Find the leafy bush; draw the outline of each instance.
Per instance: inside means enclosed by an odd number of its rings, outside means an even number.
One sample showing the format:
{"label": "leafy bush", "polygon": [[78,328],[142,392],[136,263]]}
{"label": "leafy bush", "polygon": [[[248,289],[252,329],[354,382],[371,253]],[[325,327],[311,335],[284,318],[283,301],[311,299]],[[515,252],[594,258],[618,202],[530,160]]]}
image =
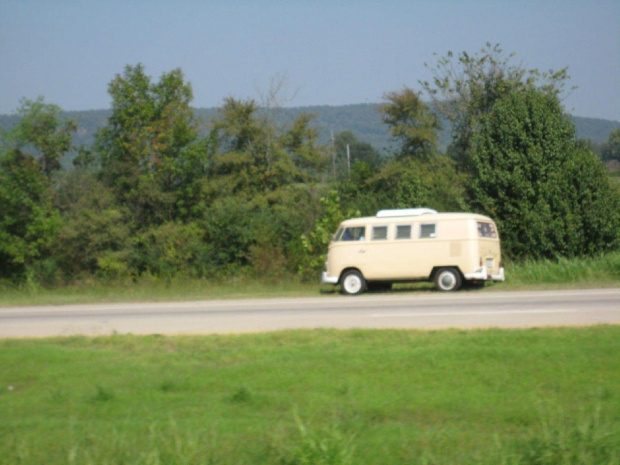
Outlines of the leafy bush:
{"label": "leafy bush", "polygon": [[97,275],[102,278],[109,280],[122,281],[126,281],[132,277],[132,273],[129,264],[129,251],[106,251],[97,257]]}
{"label": "leafy bush", "polygon": [[0,276],[14,279],[18,281],[25,279],[27,273],[36,262],[49,256],[51,245],[61,226],[60,215],[52,204],[53,193],[49,182],[35,158],[18,150],[0,154]]}
{"label": "leafy bush", "polygon": [[312,231],[307,234],[303,234],[299,237],[300,243],[297,265],[298,274],[303,278],[316,278],[316,273],[323,269],[329,243],[339,224],[348,216],[354,216],[353,212],[348,212],[348,215],[343,214],[341,209],[340,198],[336,191],[330,191],[325,197],[320,198],[320,203],[323,209],[323,214],[316,222]]}
{"label": "leafy bush", "polygon": [[132,266],[141,274],[146,272],[169,280],[175,276],[190,276],[201,275],[209,265],[203,261],[208,260],[209,248],[204,241],[203,231],[197,223],[184,224],[180,223],[166,223],[160,226],[155,226],[141,233],[134,239],[132,254]]}
{"label": "leafy bush", "polygon": [[472,172],[469,188],[473,206],[496,220],[508,255],[517,258],[549,258],[562,256],[569,257],[594,254],[616,249],[620,243],[620,196],[611,188],[608,177],[600,161],[591,151],[574,140],[574,128],[568,117],[563,115],[559,100],[556,96],[530,89],[515,91],[496,101],[491,112],[481,118],[481,128],[474,136],[475,148],[469,160]]}

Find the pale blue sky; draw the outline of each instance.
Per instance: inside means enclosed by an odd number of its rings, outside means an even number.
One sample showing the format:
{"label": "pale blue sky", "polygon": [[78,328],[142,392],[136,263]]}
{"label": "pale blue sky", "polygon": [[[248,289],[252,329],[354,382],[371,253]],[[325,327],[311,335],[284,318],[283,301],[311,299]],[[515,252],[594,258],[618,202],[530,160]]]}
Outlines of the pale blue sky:
{"label": "pale blue sky", "polygon": [[40,96],[68,111],[110,108],[107,84],[129,64],[144,63],[147,73],[157,80],[162,73],[180,67],[193,87],[196,107],[218,107],[226,96],[259,99],[275,76],[286,77],[288,96],[296,96],[287,106],[328,105],[380,102],[384,94],[408,86],[419,90],[418,81],[431,77],[423,63],[436,63],[432,52],[477,52],[488,42],[499,43],[527,68],[558,69],[568,65],[572,85],[579,86],[565,101],[566,110],[576,115],[620,120],[620,0],[548,0],[496,1],[346,0],[342,1],[278,0],[169,0],[0,0],[0,114],[14,113],[22,97],[33,99]]}

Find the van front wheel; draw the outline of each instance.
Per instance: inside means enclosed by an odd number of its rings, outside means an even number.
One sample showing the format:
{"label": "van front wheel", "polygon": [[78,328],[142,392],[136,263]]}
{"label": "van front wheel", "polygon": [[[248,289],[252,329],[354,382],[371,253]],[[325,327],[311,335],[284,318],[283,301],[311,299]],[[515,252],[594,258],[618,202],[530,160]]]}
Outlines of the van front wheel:
{"label": "van front wheel", "polygon": [[451,268],[442,268],[436,271],[434,280],[436,288],[440,291],[445,292],[456,291],[461,287],[462,283],[462,279],[460,274],[457,269]]}
{"label": "van front wheel", "polygon": [[341,287],[344,294],[351,295],[355,295],[360,294],[364,291],[366,287],[366,283],[362,275],[358,271],[352,270],[345,273],[342,278],[341,283]]}

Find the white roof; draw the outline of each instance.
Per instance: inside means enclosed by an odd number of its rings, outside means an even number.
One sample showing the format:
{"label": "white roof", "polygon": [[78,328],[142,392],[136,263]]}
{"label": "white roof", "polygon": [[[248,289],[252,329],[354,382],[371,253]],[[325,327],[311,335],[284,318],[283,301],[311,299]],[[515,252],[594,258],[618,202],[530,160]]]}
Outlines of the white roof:
{"label": "white roof", "polygon": [[486,221],[493,221],[492,219],[486,216],[474,213],[459,212],[429,213],[431,212],[420,215],[414,215],[406,216],[398,215],[394,216],[378,217],[379,216],[351,218],[345,220],[340,224],[343,226],[358,226],[364,224],[379,225],[383,225],[387,223],[400,222],[404,224],[416,221],[426,222],[459,220],[468,219],[472,219]]}
{"label": "white roof", "polygon": [[437,211],[429,208],[408,208],[406,209],[397,209],[381,210],[377,212],[376,217],[381,218],[394,217],[417,216],[428,214],[434,214],[438,213]]}

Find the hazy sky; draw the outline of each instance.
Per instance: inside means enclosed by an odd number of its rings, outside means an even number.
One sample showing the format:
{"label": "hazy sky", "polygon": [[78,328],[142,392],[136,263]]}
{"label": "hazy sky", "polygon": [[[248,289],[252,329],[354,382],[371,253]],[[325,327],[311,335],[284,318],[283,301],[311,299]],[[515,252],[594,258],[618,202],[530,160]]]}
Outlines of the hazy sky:
{"label": "hazy sky", "polygon": [[260,99],[276,76],[288,82],[288,106],[329,105],[380,102],[384,94],[408,86],[418,90],[418,81],[431,77],[423,63],[436,63],[434,52],[444,55],[447,51],[475,53],[488,42],[501,44],[506,52],[516,52],[516,61],[528,68],[559,69],[568,65],[572,85],[579,86],[565,101],[566,110],[576,115],[620,120],[620,0],[542,0],[518,1],[324,0],[194,0],[0,0],[0,114],[14,113],[21,98],[35,99],[38,95],[68,111],[110,108],[107,84],[129,64],[143,63],[147,73],[157,81],[162,73],[180,67],[194,89],[194,107],[218,107],[226,96]]}

